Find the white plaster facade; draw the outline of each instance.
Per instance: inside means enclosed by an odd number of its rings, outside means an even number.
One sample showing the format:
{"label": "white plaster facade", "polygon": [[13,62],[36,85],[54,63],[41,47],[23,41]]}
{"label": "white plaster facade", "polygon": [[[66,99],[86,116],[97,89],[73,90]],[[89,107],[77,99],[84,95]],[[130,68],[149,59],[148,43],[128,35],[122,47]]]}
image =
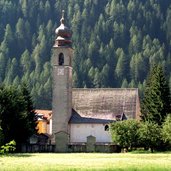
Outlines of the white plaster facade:
{"label": "white plaster facade", "polygon": [[50,135],[52,135],[52,118],[50,118],[49,123],[47,126],[47,133]]}
{"label": "white plaster facade", "polygon": [[70,124],[70,143],[82,143],[87,142],[87,137],[91,135],[95,137],[96,137],[96,142],[103,143],[108,143],[112,142],[111,138],[110,133],[109,131],[105,131],[105,124],[91,124],[93,123],[87,124],[82,123],[80,124]]}

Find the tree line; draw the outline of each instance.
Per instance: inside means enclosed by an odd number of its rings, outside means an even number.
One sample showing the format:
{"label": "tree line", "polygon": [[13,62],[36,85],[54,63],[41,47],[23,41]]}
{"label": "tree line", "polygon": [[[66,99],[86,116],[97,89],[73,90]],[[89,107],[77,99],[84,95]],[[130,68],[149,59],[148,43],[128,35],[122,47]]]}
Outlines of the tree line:
{"label": "tree line", "polygon": [[26,0],[0,0],[0,82],[6,85],[18,85],[25,80],[29,81],[30,92],[33,98],[34,104],[37,108],[51,109],[52,84],[51,73],[51,64],[52,48],[55,38],[55,28],[59,25],[59,21],[61,17],[61,10],[65,10],[66,25],[72,29],[73,34],[72,38],[74,51],[73,64],[73,87],[79,87],[138,87],[142,97],[146,81],[147,76],[152,65],[160,63],[164,68],[168,78],[171,83],[171,71],[169,66],[171,65],[171,50],[170,46],[171,42],[171,1],[169,0],[161,1],[163,0],[110,0],[106,1],[92,0],[67,0],[36,0],[32,1]]}

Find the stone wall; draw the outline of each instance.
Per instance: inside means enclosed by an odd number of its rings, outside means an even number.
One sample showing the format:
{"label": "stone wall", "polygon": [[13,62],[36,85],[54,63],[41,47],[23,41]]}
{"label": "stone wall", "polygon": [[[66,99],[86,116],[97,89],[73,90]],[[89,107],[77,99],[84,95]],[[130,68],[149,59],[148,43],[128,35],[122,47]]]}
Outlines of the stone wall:
{"label": "stone wall", "polygon": [[[93,151],[87,151],[90,149],[87,149],[87,144],[72,144],[68,145],[68,153],[79,153],[83,152],[84,153],[89,152],[106,153],[114,153],[121,152],[121,148],[119,146],[115,145],[107,144],[109,145],[101,144],[95,144],[93,149],[95,150]],[[53,153],[55,153],[55,145],[36,145],[38,144],[27,145],[29,144],[25,145],[27,144],[23,145],[22,144],[21,151],[18,152],[27,153],[34,153],[39,152],[39,153],[43,152],[41,153],[47,153],[45,152],[50,153],[48,152]]]}
{"label": "stone wall", "polygon": [[46,145],[32,144],[25,144],[21,145],[21,151],[18,152],[27,153],[37,153],[37,152],[41,153],[42,151],[42,153],[49,152],[47,153],[51,152],[55,152],[55,145]]}
{"label": "stone wall", "polygon": [[121,148],[119,146],[115,145],[107,144],[109,145],[101,144],[94,144],[94,146],[95,147],[91,148],[91,152],[89,146],[86,145],[88,144],[71,144],[70,146],[69,144],[68,150],[69,148],[69,152],[75,153],[76,152],[90,152],[105,153],[117,153],[121,152]]}

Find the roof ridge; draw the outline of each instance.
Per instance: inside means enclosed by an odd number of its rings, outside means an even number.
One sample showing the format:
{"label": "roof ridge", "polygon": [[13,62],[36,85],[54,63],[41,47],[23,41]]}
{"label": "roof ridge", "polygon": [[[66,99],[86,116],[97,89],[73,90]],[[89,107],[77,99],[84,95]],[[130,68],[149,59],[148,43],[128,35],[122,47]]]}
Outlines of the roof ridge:
{"label": "roof ridge", "polygon": [[74,90],[138,90],[138,88],[71,88]]}

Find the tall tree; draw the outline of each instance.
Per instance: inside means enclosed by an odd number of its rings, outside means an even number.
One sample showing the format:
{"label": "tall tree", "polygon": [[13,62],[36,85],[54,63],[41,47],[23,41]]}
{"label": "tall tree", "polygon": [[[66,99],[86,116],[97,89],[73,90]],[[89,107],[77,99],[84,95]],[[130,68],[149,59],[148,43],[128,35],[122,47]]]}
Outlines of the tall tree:
{"label": "tall tree", "polygon": [[118,50],[117,48],[116,54],[118,58],[117,64],[115,70],[115,74],[118,80],[117,80],[119,84],[127,75],[127,72],[126,67],[127,69],[126,65],[127,67],[127,59],[125,53],[124,54],[123,49],[119,48]]}
{"label": "tall tree", "polygon": [[28,84],[25,82],[23,82],[21,86],[21,91],[26,105],[25,108],[26,115],[25,124],[25,131],[27,135],[27,137],[31,136],[34,132],[35,133],[36,124],[35,119],[35,113],[36,115],[34,108],[32,99],[29,91]]}
{"label": "tall tree", "polygon": [[15,140],[17,144],[23,143],[27,141],[28,137],[34,132],[35,128],[35,123],[33,115],[32,104],[30,100],[30,96],[28,94],[26,89],[24,88],[20,89],[13,86],[1,86],[0,89],[0,117],[2,130],[4,137],[4,144],[10,142],[11,140]]}
{"label": "tall tree", "polygon": [[155,65],[152,69],[150,73],[146,84],[144,96],[142,103],[141,110],[142,115],[141,116],[143,121],[149,121],[154,122],[160,125],[161,125],[168,113],[169,114],[171,111],[171,103],[169,87],[163,71],[163,69],[161,65]]}

